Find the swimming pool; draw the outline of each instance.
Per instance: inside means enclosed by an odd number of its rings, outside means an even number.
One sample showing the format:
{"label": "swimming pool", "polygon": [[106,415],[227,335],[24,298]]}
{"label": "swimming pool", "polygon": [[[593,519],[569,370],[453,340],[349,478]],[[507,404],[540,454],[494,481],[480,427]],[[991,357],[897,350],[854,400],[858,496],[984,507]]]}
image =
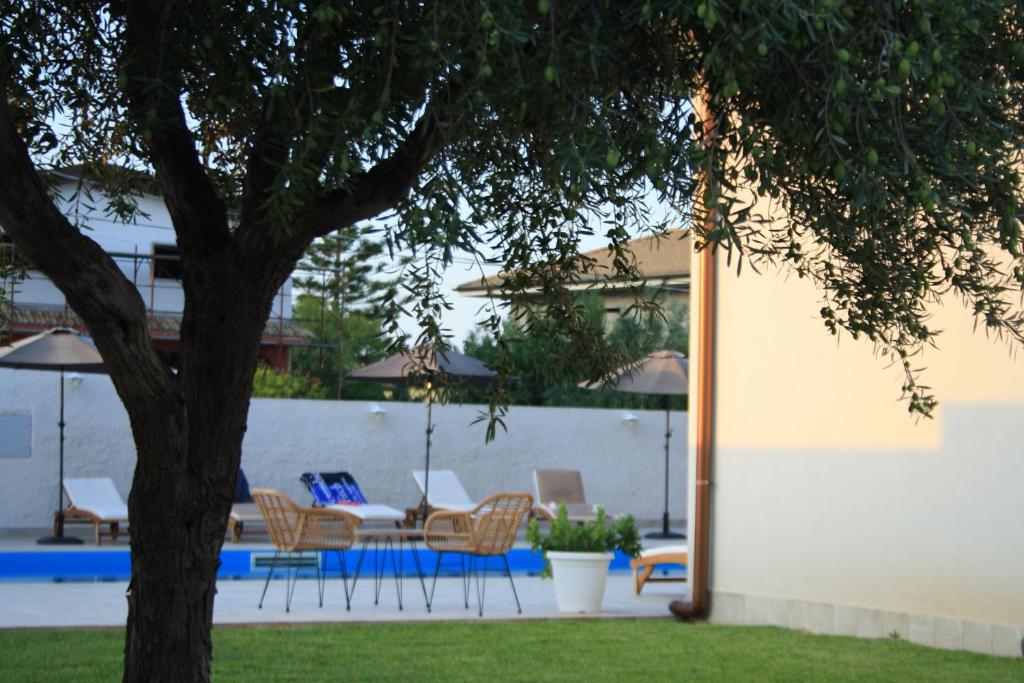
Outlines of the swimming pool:
{"label": "swimming pool", "polygon": [[[89,549],[36,551],[0,551],[0,582],[108,582],[127,581],[130,575],[130,552],[126,549],[87,550]],[[274,553],[273,549],[224,549],[221,553],[221,564],[217,577],[222,580],[261,580],[266,578]],[[362,571],[364,575],[375,568],[385,576],[394,576],[397,570],[407,577],[415,576],[416,566],[411,550],[403,549],[393,564],[390,553],[369,549],[363,559]],[[542,555],[525,548],[513,548],[508,555],[510,568],[515,575],[537,575],[544,567]],[[320,566],[330,575],[338,572],[341,565],[336,552],[319,553]],[[419,550],[419,557],[424,573],[432,575],[436,561],[436,554],[428,550]],[[305,553],[305,560],[298,568],[300,576],[314,577],[317,571],[311,553]],[[629,558],[617,552],[611,564],[611,571],[629,571]],[[350,575],[354,572],[359,560],[360,550],[345,551],[345,563]],[[446,555],[442,568],[442,575],[458,574],[457,560]],[[496,571],[503,564],[496,558],[491,560],[489,567]],[[284,575],[286,569],[281,560],[274,574]]]}

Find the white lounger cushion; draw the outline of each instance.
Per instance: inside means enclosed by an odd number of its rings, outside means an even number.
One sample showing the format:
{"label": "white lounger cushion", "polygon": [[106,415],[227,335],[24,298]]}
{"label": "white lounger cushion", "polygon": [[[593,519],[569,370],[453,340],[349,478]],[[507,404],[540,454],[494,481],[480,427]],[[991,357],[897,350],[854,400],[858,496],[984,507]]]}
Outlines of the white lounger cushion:
{"label": "white lounger cushion", "polygon": [[679,554],[683,554],[688,553],[688,545],[684,544],[677,544],[673,545],[667,545],[654,547],[641,551],[640,558],[657,557],[658,555]]}
{"label": "white lounger cushion", "polygon": [[110,478],[82,478],[80,479],[64,479],[63,484],[64,490],[72,506],[77,509],[94,515],[104,520],[113,521],[128,521],[128,511],[127,506]]}
{"label": "white lounger cushion", "polygon": [[[567,515],[570,520],[583,521],[596,520],[598,517],[595,506],[588,504],[565,504]],[[559,503],[553,501],[541,506],[553,516],[558,516]]]}
{"label": "white lounger cushion", "polygon": [[[449,470],[431,470],[429,478],[429,487],[428,502],[430,506],[441,509],[455,511],[471,511],[478,505],[470,497],[453,471]],[[425,471],[413,471],[413,476],[421,491],[425,489],[426,477]]]}
{"label": "white lounger cushion", "polygon": [[244,522],[257,521],[262,521],[263,517],[256,503],[233,503],[230,513],[230,517],[238,521]]}
{"label": "white lounger cushion", "polygon": [[389,506],[377,504],[361,504],[359,505],[336,505],[328,506],[328,509],[336,509],[345,511],[357,517],[363,521],[401,521],[405,519],[405,513]]}

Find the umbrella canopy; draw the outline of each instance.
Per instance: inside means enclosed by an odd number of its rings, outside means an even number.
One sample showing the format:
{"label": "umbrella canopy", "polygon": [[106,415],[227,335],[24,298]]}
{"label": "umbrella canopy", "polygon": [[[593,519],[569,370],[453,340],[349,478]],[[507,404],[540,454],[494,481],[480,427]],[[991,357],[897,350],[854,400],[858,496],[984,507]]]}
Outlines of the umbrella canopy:
{"label": "umbrella canopy", "polygon": [[427,402],[427,418],[425,452],[426,467],[424,480],[423,517],[426,521],[428,505],[431,441],[434,428],[432,421],[432,391],[429,384],[435,376],[483,387],[489,385],[498,375],[477,359],[454,351],[439,351],[430,346],[418,346],[406,352],[399,353],[349,374],[348,379],[407,385],[422,381],[428,383]]}
{"label": "umbrella canopy", "polygon": [[58,511],[55,536],[39,539],[39,543],[52,544],[77,543],[81,541],[63,536],[64,516],[63,508],[64,436],[64,371],[102,374],[107,372],[99,352],[69,328],[55,328],[19,341],[7,347],[0,347],[0,366],[16,369],[60,371],[59,456],[58,489]]}
{"label": "umbrella canopy", "polygon": [[618,369],[609,381],[594,383],[583,382],[578,386],[591,389],[608,388],[631,393],[661,395],[665,396],[665,499],[662,531],[648,534],[647,538],[680,538],[685,536],[671,531],[669,527],[669,473],[671,428],[668,396],[688,394],[689,379],[687,358],[680,352],[665,350],[652,353],[637,362]]}
{"label": "umbrella canopy", "polygon": [[688,395],[689,378],[687,358],[678,351],[655,351],[637,362],[616,370],[614,378],[608,381],[591,384],[584,382],[579,385],[585,388],[610,388],[620,391],[632,393],[662,395]]}
{"label": "umbrella canopy", "polygon": [[399,384],[414,383],[419,380],[429,380],[434,376],[440,375],[479,386],[487,386],[498,374],[489,369],[480,360],[451,350],[440,351],[428,346],[418,346],[409,351],[396,354],[349,374],[348,379]]}
{"label": "umbrella canopy", "polygon": [[15,342],[8,347],[0,346],[0,367],[39,370],[60,370],[83,373],[107,373],[102,358],[96,349],[85,341],[72,330],[65,328],[56,328]]}

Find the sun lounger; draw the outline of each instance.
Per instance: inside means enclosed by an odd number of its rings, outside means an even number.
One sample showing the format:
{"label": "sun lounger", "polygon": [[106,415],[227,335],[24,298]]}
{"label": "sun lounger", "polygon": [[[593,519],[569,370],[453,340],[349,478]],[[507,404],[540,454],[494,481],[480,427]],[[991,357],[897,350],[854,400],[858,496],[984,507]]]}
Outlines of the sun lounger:
{"label": "sun lounger", "polygon": [[71,479],[63,479],[63,490],[71,505],[64,513],[65,521],[81,521],[93,524],[96,544],[101,545],[101,525],[109,525],[108,535],[115,541],[120,532],[128,530],[120,528],[120,523],[128,523],[128,508],[110,478],[89,478]]}
{"label": "sun lounger", "polygon": [[263,523],[264,519],[256,503],[251,502],[249,503],[233,503],[229,518],[228,529],[230,533],[232,541],[238,543],[245,530],[251,530],[253,525]]}
{"label": "sun lounger", "polygon": [[250,529],[257,524],[264,525],[264,519],[257,505],[253,500],[248,483],[243,471],[239,469],[234,499],[229,517],[228,528],[233,542],[238,542],[246,529]]}
{"label": "sun lounger", "polygon": [[347,472],[307,472],[302,475],[301,479],[313,497],[315,506],[322,507],[334,507],[354,515],[362,521],[377,522],[392,522],[399,523],[405,519],[405,513],[389,506],[369,503],[352,475]]}
{"label": "sun lounger", "polygon": [[559,505],[564,504],[570,521],[577,522],[597,520],[596,506],[587,503],[580,472],[576,470],[550,470],[534,470],[534,479],[537,504],[534,513],[551,521],[557,515]]}
{"label": "sun lounger", "polygon": [[[426,502],[431,510],[440,510],[462,512],[469,512],[477,509],[477,503],[472,500],[455,473],[450,470],[431,470],[429,474],[429,492],[426,496]],[[427,487],[426,472],[417,470],[413,472],[414,478],[422,493]]]}
{"label": "sun lounger", "polygon": [[688,563],[688,545],[666,545],[645,550],[641,552],[640,556],[632,560],[630,564],[633,575],[635,593],[639,595],[646,582],[687,582],[687,577],[662,577],[652,578],[652,574],[657,566],[671,564],[687,567]]}

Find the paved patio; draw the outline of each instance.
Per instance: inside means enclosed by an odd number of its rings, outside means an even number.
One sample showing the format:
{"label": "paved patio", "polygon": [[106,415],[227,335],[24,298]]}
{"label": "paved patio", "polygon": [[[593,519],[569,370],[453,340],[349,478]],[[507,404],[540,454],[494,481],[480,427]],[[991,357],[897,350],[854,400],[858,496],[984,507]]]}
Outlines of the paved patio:
{"label": "paved patio", "polygon": [[[285,583],[283,579],[272,582],[262,609],[256,608],[263,583],[255,580],[219,581],[214,617],[215,624],[248,624],[458,620],[477,620],[476,595],[471,593],[469,610],[463,607],[461,579],[456,578],[438,579],[432,612],[427,612],[417,579],[405,579],[404,610],[398,609],[393,582],[388,579],[382,588],[379,605],[373,605],[373,581],[361,581],[355,593],[351,611],[346,613],[340,580],[329,579],[323,608],[317,606],[317,589],[315,580],[300,580],[296,586],[290,613],[285,611]],[[0,583],[0,628],[123,626],[127,616],[124,583]],[[517,614],[508,580],[496,575],[487,580],[483,620],[578,618],[582,615],[557,612],[552,583],[536,577],[517,577],[516,584],[523,610],[523,614]],[[670,618],[666,607],[669,601],[678,598],[681,584],[648,584],[641,596],[633,595],[631,576],[618,574],[609,578],[602,612],[591,617],[647,617]]]}

